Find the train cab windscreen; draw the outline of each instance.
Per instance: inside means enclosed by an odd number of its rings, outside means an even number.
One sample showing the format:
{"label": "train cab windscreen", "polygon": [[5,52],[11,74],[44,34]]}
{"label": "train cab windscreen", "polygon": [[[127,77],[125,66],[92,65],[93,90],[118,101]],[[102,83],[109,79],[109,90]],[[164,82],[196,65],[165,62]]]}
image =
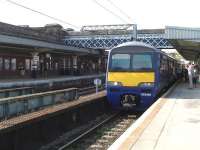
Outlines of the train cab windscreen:
{"label": "train cab windscreen", "polygon": [[145,71],[152,70],[153,68],[152,58],[152,54],[146,53],[137,53],[133,54],[112,54],[110,58],[109,71]]}

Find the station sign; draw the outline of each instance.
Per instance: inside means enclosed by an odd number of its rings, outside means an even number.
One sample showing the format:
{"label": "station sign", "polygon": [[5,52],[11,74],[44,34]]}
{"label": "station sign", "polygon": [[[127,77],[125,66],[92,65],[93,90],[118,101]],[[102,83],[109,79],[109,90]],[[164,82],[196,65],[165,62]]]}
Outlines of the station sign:
{"label": "station sign", "polygon": [[94,79],[94,85],[97,85],[98,86],[102,84],[102,81],[101,80],[97,78],[98,79]]}
{"label": "station sign", "polygon": [[33,56],[33,61],[38,62],[39,60],[39,56]]}
{"label": "station sign", "polygon": [[33,63],[36,64],[39,62],[39,56],[33,56]]}

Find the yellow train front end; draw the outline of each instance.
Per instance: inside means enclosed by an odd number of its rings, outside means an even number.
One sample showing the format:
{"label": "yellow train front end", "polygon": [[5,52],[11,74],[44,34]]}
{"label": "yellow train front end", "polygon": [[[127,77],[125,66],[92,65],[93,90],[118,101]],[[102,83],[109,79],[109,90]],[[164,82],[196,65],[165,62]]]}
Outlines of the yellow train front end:
{"label": "yellow train front end", "polygon": [[154,92],[155,74],[154,72],[108,72],[107,87],[107,97],[109,101],[113,108],[133,108],[136,110],[143,110],[147,108],[152,102],[155,96]]}
{"label": "yellow train front end", "polygon": [[113,83],[117,82],[126,87],[136,87],[141,86],[139,85],[145,82],[149,83],[153,83],[155,79],[155,73],[153,72],[108,72],[108,81],[109,83]]}
{"label": "yellow train front end", "polygon": [[156,83],[155,58],[155,54],[153,50],[149,48],[133,46],[118,47],[110,52],[107,73],[107,98],[112,107],[118,109],[130,108],[136,110],[144,110],[152,104],[155,99],[156,94],[155,81]]}

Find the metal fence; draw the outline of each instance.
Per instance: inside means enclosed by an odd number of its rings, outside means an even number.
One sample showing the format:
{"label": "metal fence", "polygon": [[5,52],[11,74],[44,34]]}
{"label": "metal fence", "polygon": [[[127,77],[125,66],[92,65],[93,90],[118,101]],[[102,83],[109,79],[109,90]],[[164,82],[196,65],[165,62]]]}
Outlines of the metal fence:
{"label": "metal fence", "polygon": [[33,93],[33,88],[31,87],[24,87],[20,88],[16,88],[6,89],[1,89],[0,92],[0,98],[4,98],[17,96],[31,94]]}
{"label": "metal fence", "polygon": [[0,117],[1,121],[3,119],[11,118],[11,117],[30,112],[43,108],[47,106],[53,105],[55,104],[78,99],[78,89],[76,88],[69,88],[71,89],[67,89],[52,91],[41,93],[32,94],[28,95],[14,97],[4,98],[0,99]]}
{"label": "metal fence", "polygon": [[199,40],[200,38],[200,28],[196,28],[180,27],[170,26],[166,26],[165,33],[165,39],[180,39],[185,40],[183,39],[188,40]]}

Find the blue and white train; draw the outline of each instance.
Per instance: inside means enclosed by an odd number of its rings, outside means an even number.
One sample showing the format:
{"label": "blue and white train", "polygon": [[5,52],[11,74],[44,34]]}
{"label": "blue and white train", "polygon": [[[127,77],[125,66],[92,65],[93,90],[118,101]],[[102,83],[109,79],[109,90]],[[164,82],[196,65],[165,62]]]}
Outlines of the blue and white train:
{"label": "blue and white train", "polygon": [[107,98],[112,107],[117,109],[126,108],[130,108],[138,111],[140,110],[144,110],[150,106],[155,100],[159,93],[166,87],[173,83],[177,78],[181,72],[181,66],[179,62],[166,54],[160,50],[157,49],[149,45],[139,42],[127,42],[116,47],[112,49],[109,53],[107,72],[106,79],[107,77]]}

